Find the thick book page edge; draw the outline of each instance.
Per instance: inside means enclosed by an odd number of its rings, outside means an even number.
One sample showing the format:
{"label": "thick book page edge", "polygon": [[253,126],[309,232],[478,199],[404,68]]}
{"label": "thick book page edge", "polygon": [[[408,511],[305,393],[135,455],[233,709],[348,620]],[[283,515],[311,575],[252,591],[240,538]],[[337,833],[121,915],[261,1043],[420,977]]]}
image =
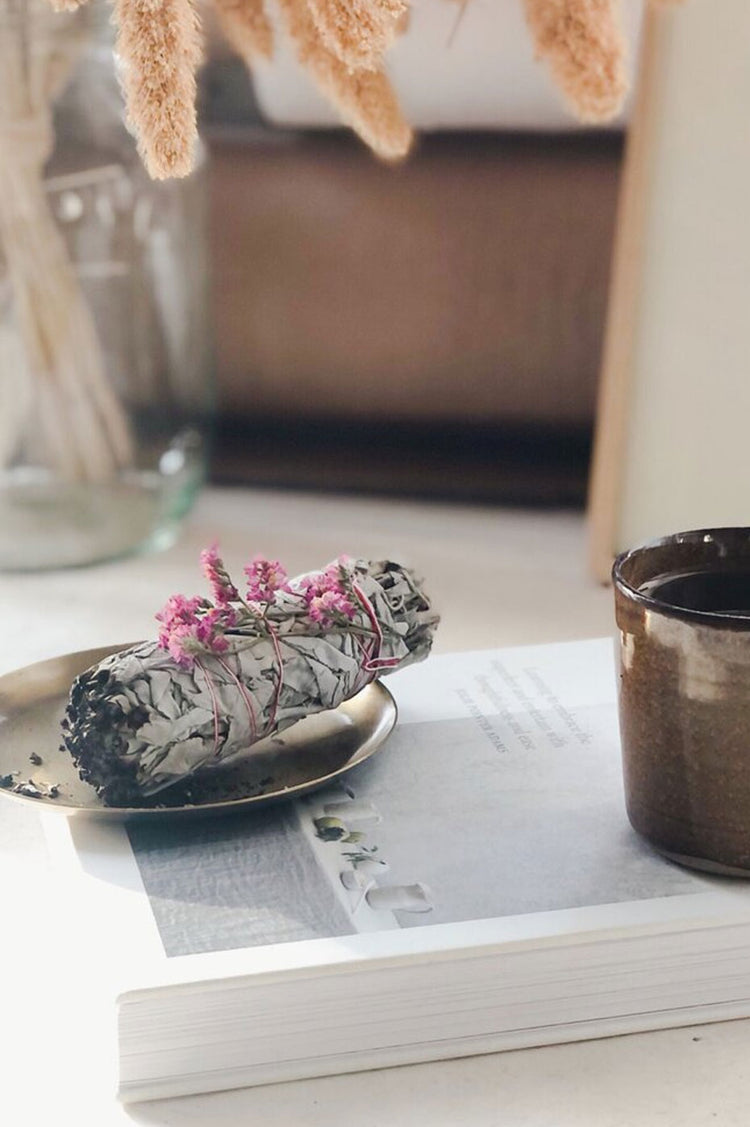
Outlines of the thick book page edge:
{"label": "thick book page edge", "polygon": [[431,926],[415,929],[386,931],[166,958],[125,830],[119,826],[86,825],[78,828],[90,848],[82,851],[74,840],[72,824],[50,813],[45,819],[50,851],[60,873],[66,873],[66,900],[81,919],[92,921],[87,961],[90,974],[96,963],[118,999],[158,990],[236,990],[239,980],[304,978],[354,971],[359,967],[418,961],[446,961],[487,956],[488,952],[559,948],[634,937],[716,928],[750,920],[750,888],[731,885],[700,893]]}
{"label": "thick book page edge", "polygon": [[747,1017],[750,1006],[746,1003],[692,1008],[667,1014],[635,1015],[578,1025],[566,1025],[540,1030],[517,1031],[507,1034],[478,1037],[341,1055],[324,1058],[319,1057],[258,1067],[211,1070],[210,1074],[195,1073],[157,1080],[124,1082],[119,1087],[118,1096],[124,1102],[157,1099],[273,1083],[290,1081],[477,1055],[615,1036],[668,1028],[677,1028]]}
{"label": "thick book page edge", "polygon": [[678,1028],[750,1017],[750,1000],[739,1003],[699,1006],[650,1014],[634,1014],[582,1023],[565,1024],[541,1029],[516,1030],[510,1033],[454,1039],[327,1056],[319,1056],[270,1064],[230,1068],[220,1067],[156,1079],[121,1080],[117,1093],[122,1102],[142,1101],[190,1095],[349,1073],[550,1045],[597,1039],[670,1028]]}
{"label": "thick book page edge", "polygon": [[243,1069],[245,1084],[328,1072],[330,1067],[362,1068],[420,1058],[423,1050],[431,1057],[604,1035],[619,1027],[621,1031],[744,1015],[750,1012],[750,926],[746,923],[722,929],[712,936],[698,930],[551,949],[502,951],[452,963],[449,973],[431,961],[378,963],[310,977],[235,982],[233,990],[164,996],[158,990],[127,999],[119,1014],[121,1077],[123,1086],[181,1080],[215,1088],[218,1074]]}

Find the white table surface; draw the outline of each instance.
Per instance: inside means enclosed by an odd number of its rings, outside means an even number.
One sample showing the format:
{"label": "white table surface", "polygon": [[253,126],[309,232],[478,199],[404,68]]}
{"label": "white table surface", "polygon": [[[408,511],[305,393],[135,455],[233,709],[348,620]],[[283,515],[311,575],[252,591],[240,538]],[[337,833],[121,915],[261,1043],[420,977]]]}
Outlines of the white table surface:
{"label": "white table surface", "polygon": [[[76,984],[56,938],[54,889],[49,886],[45,845],[35,810],[3,801],[0,816],[0,1122],[10,1127],[75,1122],[77,1127],[125,1125],[235,1127],[273,1122],[283,1127],[407,1127],[456,1127],[746,1127],[750,1122],[750,1020],[651,1033],[326,1078],[122,1107],[111,1097],[101,1076],[91,1074],[75,1006]],[[174,592],[201,590],[198,550],[217,538],[228,562],[236,568],[257,552],[282,559],[292,573],[316,567],[342,552],[395,558],[413,564],[425,577],[443,616],[436,649],[444,651],[602,635],[612,632],[611,592],[596,586],[586,575],[583,520],[578,515],[369,500],[324,498],[266,491],[206,491],[177,546],[164,554],[68,572],[0,576],[0,673],[63,652],[153,635],[153,612]]]}

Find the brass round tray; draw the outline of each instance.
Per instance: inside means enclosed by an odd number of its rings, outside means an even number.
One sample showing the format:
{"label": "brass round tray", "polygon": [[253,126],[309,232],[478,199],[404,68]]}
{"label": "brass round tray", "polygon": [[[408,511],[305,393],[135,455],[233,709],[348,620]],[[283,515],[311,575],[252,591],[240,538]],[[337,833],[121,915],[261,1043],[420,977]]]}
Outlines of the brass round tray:
{"label": "brass round tray", "polygon": [[[0,796],[66,815],[84,815],[117,820],[149,817],[180,816],[249,810],[256,806],[298,797],[325,785],[368,759],[382,746],[396,724],[397,710],[393,697],[380,682],[374,682],[337,708],[306,717],[281,733],[253,744],[247,755],[227,766],[203,771],[205,800],[178,805],[147,805],[135,807],[106,807],[90,785],[82,781],[70,755],[61,748],[61,722],[72,683],[78,674],[113,653],[128,647],[121,645],[76,652],[43,661],[0,677],[0,783]],[[27,793],[18,793],[12,787],[29,782]]]}

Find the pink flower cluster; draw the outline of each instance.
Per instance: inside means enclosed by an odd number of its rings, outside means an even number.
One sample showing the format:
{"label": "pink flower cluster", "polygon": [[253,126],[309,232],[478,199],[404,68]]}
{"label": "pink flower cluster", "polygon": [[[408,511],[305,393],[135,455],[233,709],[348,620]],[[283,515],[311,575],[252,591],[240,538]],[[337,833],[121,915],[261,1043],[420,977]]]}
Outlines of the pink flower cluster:
{"label": "pink flower cluster", "polygon": [[267,616],[279,590],[302,597],[309,621],[324,629],[345,625],[354,619],[358,609],[353,587],[352,561],[344,555],[321,571],[305,577],[291,587],[287,582],[287,573],[278,561],[256,556],[244,569],[247,582],[247,597],[243,597],[231,579],[215,544],[201,552],[201,566],[211,588],[213,602],[203,598],[173,594],[156,617],[160,624],[159,643],[181,667],[191,668],[202,653],[218,655],[226,653],[229,647],[225,632],[236,627],[251,626],[254,632],[262,631],[273,632],[274,628]]}
{"label": "pink flower cluster", "polygon": [[351,560],[343,556],[318,573],[305,577],[300,586],[300,590],[307,604],[309,617],[312,621],[325,628],[353,620],[358,609],[352,597],[352,577]]}
{"label": "pink flower cluster", "polygon": [[251,562],[243,569],[247,580],[247,597],[250,602],[268,604],[272,602],[277,591],[284,588],[288,577],[285,568],[276,560],[268,560],[260,556],[255,556]]}
{"label": "pink flower cluster", "polygon": [[203,571],[210,584],[215,602],[219,606],[225,606],[240,599],[239,592],[231,580],[222,559],[218,553],[218,545],[214,544],[200,553],[200,560]]}
{"label": "pink flower cluster", "polygon": [[188,598],[182,595],[172,595],[156,617],[161,626],[158,642],[161,647],[169,652],[175,661],[184,668],[192,668],[198,655],[205,652],[219,654],[227,651],[228,643],[224,635],[225,630],[237,623],[237,612],[229,605],[214,607],[206,600],[196,597]]}

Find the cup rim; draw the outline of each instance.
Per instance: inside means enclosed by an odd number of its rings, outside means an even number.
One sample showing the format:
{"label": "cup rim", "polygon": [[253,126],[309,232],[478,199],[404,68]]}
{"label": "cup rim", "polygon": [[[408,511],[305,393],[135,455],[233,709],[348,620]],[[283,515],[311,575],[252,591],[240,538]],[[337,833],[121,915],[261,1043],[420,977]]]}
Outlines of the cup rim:
{"label": "cup rim", "polygon": [[726,629],[750,630],[750,611],[746,614],[733,613],[729,614],[675,606],[640,591],[624,578],[622,569],[632,557],[650,550],[692,540],[703,540],[723,534],[744,534],[750,545],[750,526],[724,526],[689,530],[655,538],[619,553],[614,561],[611,573],[613,585],[630,599],[646,609],[654,611],[666,617]]}

